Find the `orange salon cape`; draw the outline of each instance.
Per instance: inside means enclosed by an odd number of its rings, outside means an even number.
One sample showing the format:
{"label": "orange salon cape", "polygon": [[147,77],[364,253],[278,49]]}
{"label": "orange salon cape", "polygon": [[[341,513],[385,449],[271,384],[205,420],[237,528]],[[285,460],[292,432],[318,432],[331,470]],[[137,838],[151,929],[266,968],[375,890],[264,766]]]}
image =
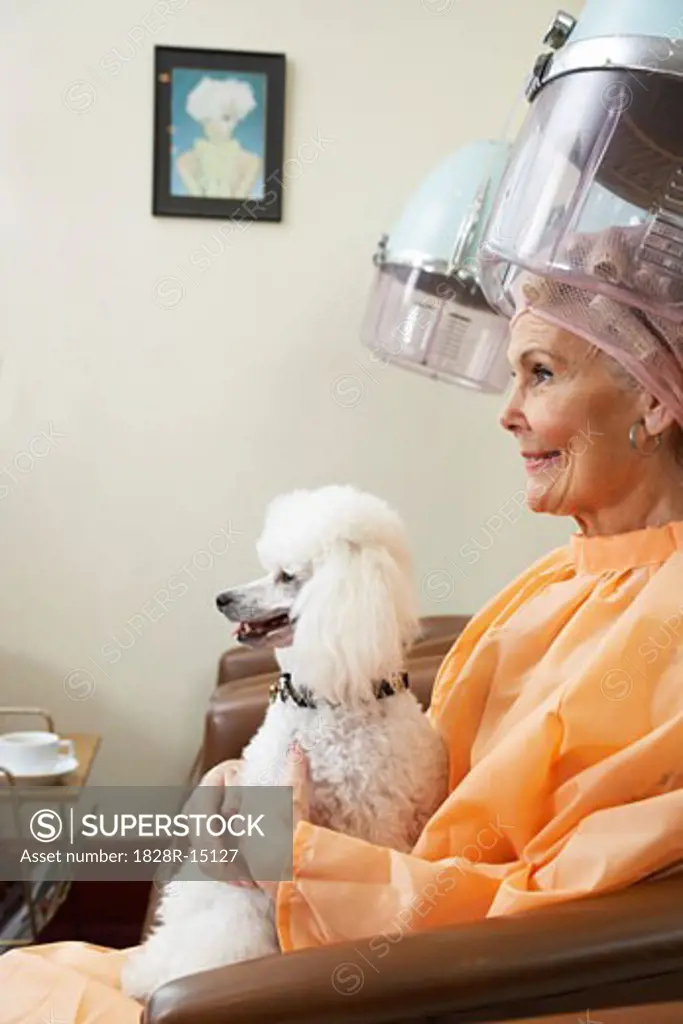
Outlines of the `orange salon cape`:
{"label": "orange salon cape", "polygon": [[[344,941],[362,942],[366,958],[385,956],[389,937],[443,925],[514,913],[629,885],[683,858],[683,522],[619,535],[589,538],[578,535],[526,571],[472,620],[445,659],[437,676],[430,717],[447,741],[450,753],[450,796],[427,825],[412,854],[400,854],[302,822],[295,832],[294,880],[278,887],[277,921],[283,951]],[[122,954],[73,942],[12,952],[0,958],[0,1024],[38,1024],[50,1008],[57,1019],[78,1024],[133,1024],[140,1007],[115,989]]]}

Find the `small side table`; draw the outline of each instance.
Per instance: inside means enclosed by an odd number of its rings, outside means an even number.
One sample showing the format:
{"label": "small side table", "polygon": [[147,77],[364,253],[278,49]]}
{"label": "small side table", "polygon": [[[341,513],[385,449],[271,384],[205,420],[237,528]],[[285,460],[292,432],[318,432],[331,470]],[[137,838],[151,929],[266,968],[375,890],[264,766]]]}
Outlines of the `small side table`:
{"label": "small side table", "polygon": [[[27,881],[0,882],[0,954],[11,948],[36,943],[41,933],[52,920],[67,896],[71,886],[71,881],[44,881],[33,886]],[[101,735],[86,733],[60,733],[61,738],[71,740],[79,766],[72,772],[53,783],[54,787],[83,788],[87,783],[101,743]],[[39,715],[45,719],[48,731],[55,732],[54,723],[50,714],[38,708],[10,708],[0,707],[0,717],[7,715]],[[0,770],[0,792],[13,782]]]}

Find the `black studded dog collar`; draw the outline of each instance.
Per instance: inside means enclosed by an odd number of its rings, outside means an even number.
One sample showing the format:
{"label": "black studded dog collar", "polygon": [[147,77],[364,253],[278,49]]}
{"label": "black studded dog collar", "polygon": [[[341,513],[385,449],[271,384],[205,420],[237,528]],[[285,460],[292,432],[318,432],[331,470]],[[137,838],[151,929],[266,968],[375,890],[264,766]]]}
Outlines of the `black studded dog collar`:
{"label": "black studded dog collar", "polygon": [[[279,699],[285,702],[290,700],[299,707],[306,708],[316,708],[316,702],[310,689],[306,687],[297,687],[293,684],[291,673],[282,672],[277,681],[272,683],[269,689],[270,704]],[[393,675],[388,679],[377,680],[373,685],[376,699],[382,699],[393,695],[409,688],[409,678],[407,672],[401,672]]]}

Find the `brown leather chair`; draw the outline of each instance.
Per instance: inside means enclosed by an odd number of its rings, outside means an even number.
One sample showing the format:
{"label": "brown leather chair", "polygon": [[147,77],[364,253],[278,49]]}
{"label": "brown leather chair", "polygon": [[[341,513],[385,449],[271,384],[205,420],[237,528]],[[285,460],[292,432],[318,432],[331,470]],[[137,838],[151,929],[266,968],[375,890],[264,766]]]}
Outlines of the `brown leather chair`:
{"label": "brown leather chair", "polygon": [[[566,903],[550,910],[484,921],[403,938],[381,958],[371,953],[367,943],[345,944],[259,960],[206,972],[170,983],[157,992],[144,1012],[144,1024],[284,1024],[288,1022],[417,1022],[439,1024],[449,1022],[504,1021],[570,1012],[575,1020],[600,1020],[600,1008],[635,1006],[633,1020],[653,1021],[660,1020],[642,1005],[683,999],[683,870],[613,894]],[[263,718],[270,684],[278,673],[272,656],[240,651],[226,653],[219,666],[219,683],[207,712],[204,743],[192,769],[195,780],[216,763],[239,756]],[[425,707],[428,703],[434,677],[444,655],[466,623],[468,618],[444,616],[423,620],[423,638],[413,647],[408,664],[412,688]]]}

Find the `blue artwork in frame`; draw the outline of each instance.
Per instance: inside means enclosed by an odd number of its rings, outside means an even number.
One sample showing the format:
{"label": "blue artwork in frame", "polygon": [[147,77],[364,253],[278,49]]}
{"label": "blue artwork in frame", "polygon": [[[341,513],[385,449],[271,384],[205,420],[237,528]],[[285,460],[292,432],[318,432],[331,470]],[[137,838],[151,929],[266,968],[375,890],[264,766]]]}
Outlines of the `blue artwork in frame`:
{"label": "blue artwork in frame", "polygon": [[159,47],[155,51],[155,76],[156,86],[154,182],[153,212],[158,215],[205,216],[227,219],[280,220],[282,201],[280,174],[283,160],[285,55]]}

